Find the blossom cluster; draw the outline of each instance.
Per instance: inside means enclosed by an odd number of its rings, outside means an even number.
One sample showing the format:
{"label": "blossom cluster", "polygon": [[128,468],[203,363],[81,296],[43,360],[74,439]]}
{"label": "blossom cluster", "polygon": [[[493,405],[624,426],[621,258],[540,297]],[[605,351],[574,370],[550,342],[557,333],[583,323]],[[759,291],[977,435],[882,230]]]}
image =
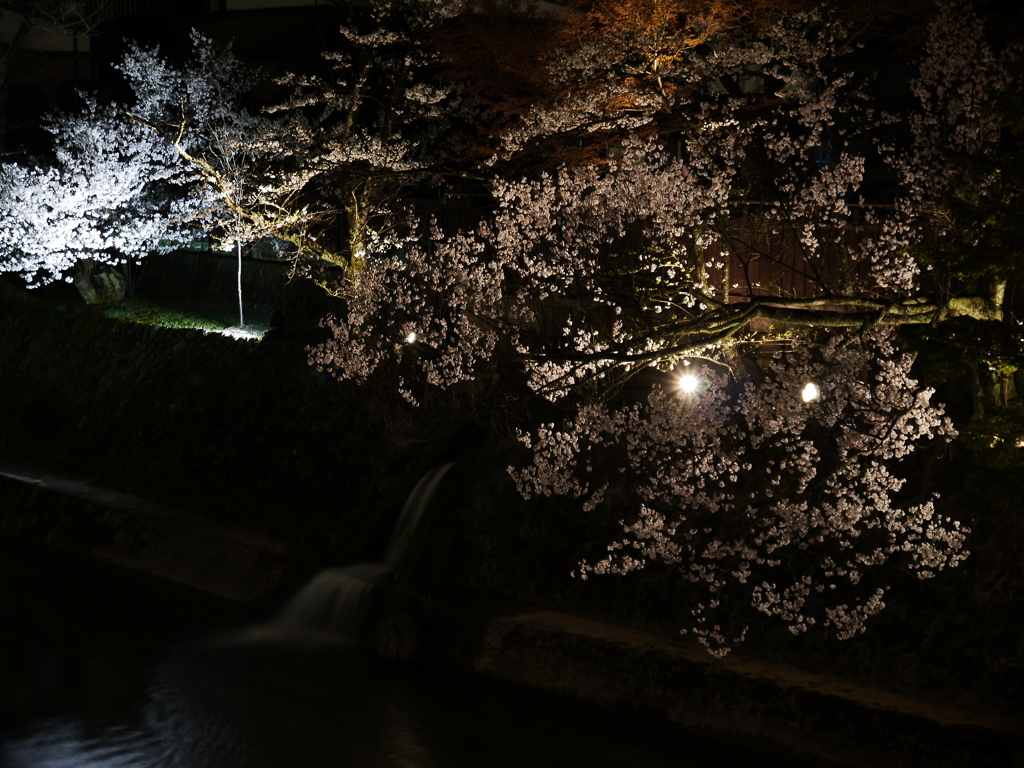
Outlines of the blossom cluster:
{"label": "blossom cluster", "polygon": [[[613,482],[625,537],[612,543],[604,559],[579,564],[579,575],[625,573],[659,562],[673,566],[691,585],[692,614],[678,619],[715,653],[725,652],[743,637],[751,617],[738,608],[744,604],[784,623],[796,634],[818,625],[843,640],[863,631],[865,620],[884,606],[876,572],[888,563],[927,578],[967,557],[963,547],[966,530],[956,521],[937,515],[931,499],[903,506],[893,501],[905,483],[890,468],[926,438],[954,435],[951,424],[930,400],[932,393],[908,377],[911,357],[897,352],[885,335],[861,340],[836,335],[824,347],[802,346],[775,360],[764,381],[737,384],[709,369],[700,373],[706,384],[698,396],[666,387],[656,388],[644,403],[616,409],[603,404],[584,404],[562,424],[548,424],[522,439],[533,450],[532,464],[511,472],[524,496],[559,494],[578,497],[587,509],[602,504],[609,482]],[[814,382],[820,395],[808,402],[800,395],[807,382]]]}
{"label": "blossom cluster", "polygon": [[[277,81],[287,98],[259,114],[244,107],[256,74],[198,34],[188,63],[174,67],[156,49],[133,47],[121,66],[135,98],[125,109],[97,107],[54,125],[59,150],[53,167],[0,166],[0,266],[43,281],[61,275],[82,255],[111,260],[168,247],[192,225],[240,243],[271,235],[294,244],[297,253],[342,267],[343,313],[323,321],[332,338],[309,351],[311,364],[340,378],[364,381],[383,367],[393,373],[400,393],[415,404],[427,387],[447,388],[506,375],[516,395],[545,397],[574,413],[563,423],[539,424],[521,435],[533,459],[511,471],[523,495],[569,495],[591,510],[626,492],[622,535],[597,562],[580,564],[579,575],[630,572],[655,561],[670,564],[691,585],[692,613],[681,622],[718,653],[744,637],[749,621],[737,606],[781,620],[797,634],[815,625],[850,638],[884,605],[883,566],[897,565],[924,578],[963,559],[964,529],[937,514],[931,499],[899,504],[901,463],[924,441],[953,434],[940,406],[909,375],[911,360],[896,347],[891,327],[941,317],[945,297],[928,292],[911,248],[949,224],[947,201],[964,191],[983,195],[991,179],[947,162],[950,152],[991,158],[999,138],[991,95],[1012,90],[1019,51],[992,52],[975,17],[955,2],[940,7],[911,90],[919,103],[904,115],[876,109],[871,84],[857,72],[857,28],[828,13],[779,12],[741,29],[714,14],[681,22],[674,10],[648,19],[603,17],[547,60],[557,94],[510,120],[499,151],[484,161],[493,209],[473,228],[447,233],[435,222],[399,217],[396,202],[411,185],[444,177],[455,128],[468,123],[474,100],[431,77],[442,65],[425,39],[460,4],[387,1],[342,28],[343,48],[327,56],[330,74],[287,74]],[[702,387],[686,394],[661,385],[640,403],[621,396],[622,385],[645,367],[667,373],[682,365],[701,370]],[[873,141],[906,129],[882,156],[896,177],[893,205],[864,200]],[[786,347],[760,379],[720,373],[759,344],[783,341]],[[546,144],[563,148],[567,139],[599,148],[586,162],[535,162]],[[324,236],[340,219],[346,242],[339,249]]]}
{"label": "blossom cluster", "polygon": [[[714,290],[701,271],[702,243],[694,227],[706,227],[723,209],[727,187],[701,175],[690,166],[668,157],[652,143],[634,139],[623,143],[622,156],[603,172],[593,167],[570,168],[532,181],[496,183],[494,192],[499,212],[477,232],[444,236],[435,226],[430,237],[371,255],[364,271],[352,277],[347,287],[348,315],[328,321],[335,339],[314,352],[314,363],[343,377],[364,378],[386,359],[412,355],[429,384],[443,387],[474,378],[497,349],[523,363],[533,389],[552,397],[562,396],[580,382],[618,366],[615,357],[648,354],[655,334],[647,338],[637,329],[664,325],[677,310],[696,313]],[[404,343],[414,333],[415,344]]]}
{"label": "blossom cluster", "polygon": [[129,257],[139,258],[175,247],[190,238],[185,225],[191,215],[188,204],[167,191],[187,187],[194,178],[169,150],[140,127],[123,121],[116,110],[88,101],[82,114],[59,121],[50,126],[59,147],[53,164],[46,166],[0,165],[0,270],[19,274],[31,284],[42,284],[61,278],[83,258],[116,265]]}
{"label": "blossom cluster", "polygon": [[[628,110],[616,112],[592,88],[568,93],[563,101],[539,106],[507,135],[506,158],[560,132],[620,130],[609,154],[598,163],[567,166],[492,185],[497,209],[476,231],[445,235],[436,227],[400,246],[370,252],[365,270],[347,281],[348,315],[327,320],[333,339],[310,353],[312,362],[342,378],[364,379],[381,365],[397,363],[403,395],[416,402],[418,386],[449,387],[492,374],[496,359],[521,371],[529,388],[573,411],[563,423],[538,424],[519,436],[532,455],[527,465],[508,468],[524,496],[557,495],[577,498],[587,510],[611,503],[611,486],[624,533],[600,560],[579,564],[578,574],[627,573],[657,561],[669,565],[690,584],[691,613],[679,620],[716,654],[743,640],[753,615],[766,614],[798,634],[816,626],[848,639],[884,606],[886,569],[900,568],[925,578],[966,558],[964,527],[936,512],[933,498],[902,504],[900,463],[923,443],[955,434],[930,392],[910,377],[911,358],[897,348],[891,326],[936,317],[942,308],[920,290],[920,267],[907,248],[927,235],[914,192],[912,163],[892,165],[902,174],[899,205],[875,208],[860,202],[872,133],[897,119],[871,109],[869,89],[846,66],[853,34],[841,22],[794,13],[738,44],[710,44],[710,53],[683,52],[658,77],[693,126],[666,142],[629,132],[656,123],[667,108],[665,100],[635,93]],[[686,363],[704,380],[697,393],[680,393],[672,385],[657,386],[644,402],[624,403],[619,385],[645,366],[670,371]],[[774,258],[764,243],[789,237],[792,270],[804,278],[803,295],[751,280],[757,258]],[[736,347],[748,350],[764,339],[787,341],[761,380],[719,373],[735,363]],[[636,85],[596,57],[577,59],[580,49],[566,52],[565,68],[628,90]],[[774,84],[772,93],[735,87],[746,77]],[[779,328],[750,330],[754,318],[779,318]],[[753,224],[736,229],[741,206]]]}

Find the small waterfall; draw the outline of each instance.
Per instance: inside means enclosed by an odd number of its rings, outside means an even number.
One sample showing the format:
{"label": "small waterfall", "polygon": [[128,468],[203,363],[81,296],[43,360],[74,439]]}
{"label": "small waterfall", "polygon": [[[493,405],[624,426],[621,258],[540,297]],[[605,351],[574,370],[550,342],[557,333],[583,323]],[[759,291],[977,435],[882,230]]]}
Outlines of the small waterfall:
{"label": "small waterfall", "polygon": [[380,585],[391,575],[438,485],[453,463],[449,463],[431,469],[422,477],[408,497],[396,524],[382,562],[361,563],[321,571],[286,604],[274,623],[278,625],[318,629],[351,639],[357,638]]}
{"label": "small waterfall", "polygon": [[279,615],[275,623],[295,627],[306,627],[324,630],[343,637],[356,638],[370,608],[370,598],[375,586],[389,575],[392,569],[383,563],[359,563],[350,566],[323,570],[319,573],[290,600]]}
{"label": "small waterfall", "polygon": [[393,531],[392,536],[385,554],[384,562],[392,568],[396,566],[412,534],[443,477],[455,463],[449,463],[432,468],[422,477],[408,497]]}

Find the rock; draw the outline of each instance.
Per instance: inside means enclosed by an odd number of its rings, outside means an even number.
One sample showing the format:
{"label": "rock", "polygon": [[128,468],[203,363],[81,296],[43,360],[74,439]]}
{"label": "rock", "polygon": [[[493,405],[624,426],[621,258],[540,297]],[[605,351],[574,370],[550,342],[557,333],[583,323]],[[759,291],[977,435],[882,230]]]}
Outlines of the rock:
{"label": "rock", "polygon": [[275,306],[269,323],[269,327],[263,336],[263,340],[281,340],[291,338],[291,334],[285,330],[285,320],[284,315],[279,307]]}
{"label": "rock", "polygon": [[91,304],[114,303],[124,299],[126,290],[126,281],[122,273],[108,265],[100,263],[92,259],[81,259],[79,263],[79,269],[73,279],[74,285],[86,302]]}

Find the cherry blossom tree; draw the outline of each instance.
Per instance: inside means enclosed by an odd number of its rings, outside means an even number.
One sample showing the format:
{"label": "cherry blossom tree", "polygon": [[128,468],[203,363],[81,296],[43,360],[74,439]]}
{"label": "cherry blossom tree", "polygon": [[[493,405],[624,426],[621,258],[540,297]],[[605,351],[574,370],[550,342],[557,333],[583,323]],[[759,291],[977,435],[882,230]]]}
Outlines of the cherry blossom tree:
{"label": "cherry blossom tree", "polygon": [[[904,482],[887,468],[925,439],[953,433],[929,395],[908,376],[910,362],[883,332],[859,342],[857,330],[934,318],[940,308],[915,296],[842,294],[811,298],[768,296],[737,302],[711,277],[723,256],[710,243],[715,216],[725,216],[724,188],[640,141],[623,146],[624,156],[604,169],[578,168],[535,182],[499,186],[500,213],[475,236],[440,237],[376,261],[353,285],[348,317],[331,323],[335,339],[314,351],[313,362],[345,378],[367,378],[376,366],[398,357],[410,364],[400,387],[415,402],[422,386],[448,387],[490,375],[496,361],[517,360],[534,391],[577,411],[563,423],[544,424],[521,436],[534,455],[531,464],[511,471],[524,495],[551,494],[578,496],[588,508],[601,503],[609,478],[618,488],[616,508],[637,551],[615,541],[613,557],[581,568],[581,573],[624,573],[661,558],[705,590],[705,600],[695,600],[693,630],[716,652],[742,639],[744,626],[708,618],[723,599],[733,615],[740,600],[801,630],[815,624],[849,638],[884,604],[874,580],[868,595],[856,594],[865,570],[895,559],[923,576],[960,561],[963,536],[953,523],[936,518],[930,502],[901,509],[891,501]],[[728,376],[704,372],[705,390],[689,401],[660,386],[645,405],[622,406],[614,394],[627,377],[652,364],[667,370],[704,359],[736,367],[738,354],[759,344],[750,322],[763,317],[790,328],[769,335],[792,346],[758,386],[741,376],[740,392],[730,392]],[[803,403],[799,392],[810,382],[825,394],[821,403]],[[798,581],[783,582],[781,574],[795,574]]]}
{"label": "cherry blossom tree", "polygon": [[237,60],[229,49],[219,49],[208,39],[194,32],[192,58],[178,66],[161,55],[159,49],[132,46],[119,67],[131,87],[135,102],[125,110],[125,117],[151,133],[151,140],[160,143],[192,171],[199,183],[193,191],[194,223],[206,231],[211,231],[226,244],[249,243],[272,235],[320,259],[335,260],[336,256],[317,242],[316,232],[332,214],[323,206],[303,196],[307,186],[320,170],[315,166],[295,161],[303,145],[292,140],[301,126],[297,119],[272,120],[245,107],[244,102],[261,75]]}
{"label": "cherry blossom tree", "polygon": [[[375,4],[342,25],[340,50],[325,53],[326,72],[290,73],[276,79],[277,90],[286,96],[262,110],[250,111],[244,104],[259,75],[238,62],[228,50],[217,50],[210,41],[194,34],[192,59],[181,67],[171,64],[155,49],[133,48],[121,68],[137,97],[129,115],[161,136],[186,162],[195,166],[214,202],[209,216],[236,240],[272,236],[294,245],[296,257],[359,272],[371,240],[379,239],[391,220],[391,203],[408,187],[444,171],[443,163],[450,155],[446,134],[463,109],[451,88],[433,84],[428,72],[437,59],[422,43],[433,24],[458,9],[456,4],[393,2]],[[346,230],[341,243],[332,236],[338,218]],[[218,220],[216,207],[226,214]]]}
{"label": "cherry blossom tree", "polygon": [[174,248],[189,235],[182,224],[191,216],[180,191],[190,183],[191,175],[152,133],[123,119],[116,107],[103,107],[90,100],[82,114],[58,119],[49,127],[55,138],[56,151],[54,163],[36,166],[5,164],[0,167],[0,270],[17,273],[31,283],[42,284],[63,277],[82,259],[118,266],[128,258]]}
{"label": "cherry blossom tree", "polygon": [[658,562],[673,566],[688,583],[692,616],[681,620],[714,653],[721,654],[742,640],[752,618],[743,605],[783,622],[796,635],[818,625],[843,640],[865,630],[865,619],[883,609],[886,587],[874,571],[889,563],[925,578],[964,559],[961,523],[936,514],[932,501],[902,505],[893,501],[905,482],[889,468],[910,454],[922,439],[952,434],[951,426],[930,399],[932,393],[908,377],[911,356],[899,353],[886,333],[861,338],[829,333],[823,346],[802,344],[775,358],[764,381],[734,380],[696,362],[688,368],[685,391],[659,385],[644,403],[616,410],[600,403],[587,403],[562,424],[549,423],[521,439],[535,452],[532,464],[512,472],[524,496],[557,493],[580,498],[587,509],[602,503],[611,483],[632,493],[614,496],[626,538],[613,542],[602,561],[580,564],[578,575],[625,573]]}
{"label": "cherry blossom tree", "polygon": [[[401,392],[414,403],[428,387],[455,387],[517,369],[531,392],[555,401],[572,415],[521,432],[533,459],[509,469],[523,494],[576,496],[588,508],[614,503],[626,536],[576,573],[624,573],[660,560],[691,585],[692,613],[678,619],[716,653],[740,642],[754,612],[781,620],[796,634],[814,626],[848,639],[884,606],[885,577],[895,566],[925,578],[965,558],[963,528],[935,511],[931,498],[897,502],[904,487],[900,466],[920,444],[955,434],[932,395],[910,375],[912,357],[900,351],[896,329],[957,317],[993,317],[1000,299],[969,284],[937,286],[913,248],[946,236],[933,217],[935,195],[948,200],[944,176],[950,146],[979,134],[990,100],[1012,81],[1013,55],[988,56],[982,43],[961,40],[968,10],[952,5],[936,15],[913,91],[919,101],[898,115],[876,105],[871,80],[854,71],[857,29],[827,12],[782,14],[766,20],[750,37],[702,38],[671,56],[674,83],[617,111],[569,100],[539,110],[509,135],[505,152],[513,154],[555,132],[600,129],[618,132],[610,153],[598,162],[494,182],[497,211],[477,231],[448,236],[431,227],[403,248],[382,249],[345,286],[349,314],[327,321],[334,338],[311,353],[312,363],[342,378],[368,379],[380,365],[398,366]],[[638,370],[701,370],[686,396],[667,378],[645,399],[622,387]],[[889,201],[866,201],[865,173],[874,145],[895,134],[889,155]],[[670,110],[687,120],[666,139],[642,130]],[[741,360],[764,359],[770,349],[782,350],[754,375]]]}
{"label": "cherry blossom tree", "polygon": [[53,165],[4,165],[0,182],[8,193],[1,214],[7,221],[0,244],[5,271],[18,271],[30,280],[45,282],[61,276],[83,258],[114,265],[155,252],[172,250],[216,228],[230,241],[250,241],[295,224],[278,210],[291,192],[286,183],[268,203],[270,211],[252,206],[260,157],[255,157],[263,125],[241,107],[240,98],[255,79],[227,52],[215,51],[206,40],[196,35],[194,60],[177,69],[161,58],[158,51],[132,46],[120,67],[133,89],[134,104],[101,106],[89,97],[84,112],[57,117],[51,123],[55,156]]}
{"label": "cherry blossom tree", "polygon": [[288,90],[288,97],[268,110],[270,114],[297,116],[291,131],[304,167],[317,170],[320,192],[341,215],[346,233],[334,261],[356,271],[361,270],[372,243],[385,237],[394,222],[394,202],[421,181],[452,172],[456,128],[472,109],[451,85],[444,84],[435,75],[439,58],[426,43],[435,27],[460,9],[461,3],[424,3],[390,0],[353,13],[340,27],[341,41],[337,49],[324,54],[326,69],[323,73],[290,73],[277,81]]}
{"label": "cherry blossom tree", "polygon": [[211,41],[193,31],[193,57],[183,65],[175,66],[161,56],[158,48],[131,47],[120,68],[135,94],[135,102],[125,116],[152,132],[153,138],[175,153],[179,162],[192,169],[198,182],[191,191],[192,213],[190,224],[219,241],[225,250],[235,247],[238,263],[239,326],[244,325],[242,286],[242,247],[272,236],[310,251],[322,252],[310,231],[330,215],[299,200],[314,172],[294,165],[295,149],[287,140],[295,126],[292,120],[271,120],[244,107],[244,102],[261,75],[235,59],[230,49],[217,49]]}

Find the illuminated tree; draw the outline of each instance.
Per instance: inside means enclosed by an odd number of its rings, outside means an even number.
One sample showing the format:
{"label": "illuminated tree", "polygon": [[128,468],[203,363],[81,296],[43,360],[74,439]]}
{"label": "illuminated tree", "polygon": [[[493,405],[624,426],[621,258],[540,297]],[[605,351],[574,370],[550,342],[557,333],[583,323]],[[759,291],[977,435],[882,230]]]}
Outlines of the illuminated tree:
{"label": "illuminated tree", "polygon": [[316,241],[316,231],[332,215],[320,204],[303,196],[306,187],[321,169],[297,160],[304,143],[294,141],[302,126],[298,119],[273,120],[249,110],[242,103],[260,76],[233,57],[230,51],[215,48],[211,41],[193,32],[193,57],[180,67],[163,58],[157,49],[131,48],[120,67],[132,90],[135,102],[125,111],[126,118],[151,132],[152,139],[177,156],[179,164],[191,169],[200,184],[193,191],[195,210],[193,222],[204,230],[217,230],[224,243],[251,242],[270,235],[288,242],[310,255],[332,261],[338,257]]}
{"label": "illuminated tree", "polygon": [[532,464],[512,473],[525,496],[556,493],[579,497],[589,510],[611,495],[626,537],[612,543],[604,560],[580,564],[579,575],[625,573],[659,562],[673,567],[686,582],[692,616],[679,619],[713,652],[721,654],[743,639],[752,617],[745,605],[784,623],[796,635],[816,625],[844,640],[864,630],[864,620],[884,608],[885,581],[876,571],[891,564],[925,579],[965,558],[960,523],[936,514],[933,503],[899,504],[894,501],[905,481],[890,470],[924,439],[953,432],[928,391],[907,376],[912,357],[899,353],[884,333],[859,338],[830,333],[824,346],[798,345],[775,359],[764,381],[734,380],[694,361],[682,392],[669,385],[657,387],[645,403],[617,409],[598,403],[584,405],[562,424],[548,424],[521,439],[535,452]]}
{"label": "illuminated tree", "polygon": [[[133,49],[121,67],[137,98],[129,116],[155,131],[188,163],[194,165],[215,202],[209,210],[209,222],[219,224],[228,240],[250,240],[271,235],[296,247],[293,256],[311,262],[360,271],[370,241],[380,240],[392,220],[392,204],[405,189],[442,171],[447,158],[445,132],[463,109],[448,89],[432,85],[427,74],[436,58],[421,44],[431,27],[454,9],[398,1],[379,4],[341,25],[342,49],[325,54],[327,74],[291,73],[276,80],[288,97],[256,113],[242,105],[258,75],[196,34],[192,59],[180,68],[169,63],[155,50]],[[332,232],[339,217],[344,223],[344,242],[337,242]]]}
{"label": "illuminated tree", "polygon": [[[796,633],[818,625],[844,639],[863,630],[865,619],[883,607],[885,566],[897,566],[925,578],[965,557],[959,523],[937,516],[930,500],[899,504],[900,464],[920,443],[954,434],[930,393],[909,375],[912,358],[899,350],[894,329],[957,317],[998,318],[1001,297],[970,284],[936,286],[911,247],[939,237],[926,192],[943,194],[946,154],[966,125],[982,155],[1001,132],[972,130],[985,115],[986,86],[1005,89],[1012,83],[1013,55],[989,56],[980,37],[954,47],[971,15],[956,6],[937,15],[914,89],[921,103],[897,115],[876,106],[869,83],[845,69],[856,49],[850,25],[826,14],[791,13],[767,20],[751,38],[690,55],[698,46],[679,48],[676,84],[637,109],[637,127],[654,118],[661,96],[679,99],[689,119],[666,149],[655,138],[619,138],[606,158],[529,178],[496,181],[497,211],[477,232],[446,236],[435,230],[403,249],[381,250],[346,286],[349,315],[328,321],[335,338],[313,352],[312,362],[342,378],[366,379],[382,364],[399,364],[401,392],[414,403],[428,387],[452,387],[519,369],[528,389],[572,412],[563,422],[537,425],[520,436],[534,458],[511,472],[525,495],[575,495],[588,509],[605,502],[622,515],[625,540],[612,543],[608,557],[579,567],[580,574],[623,573],[661,560],[691,584],[692,614],[678,620],[717,653],[741,640],[753,612],[781,619]],[[577,131],[590,119],[580,106],[541,110],[507,146],[510,153],[562,130]],[[640,369],[679,370],[701,370],[702,391],[683,397],[668,380],[643,400],[621,386]],[[890,135],[891,202],[875,206],[863,200],[865,168],[875,141]],[[747,372],[740,362],[767,341],[784,349],[761,373]],[[773,82],[770,90],[725,88],[722,82],[745,73]],[[950,114],[934,121],[928,106],[937,89]],[[627,109],[613,116],[619,136],[630,124]],[[814,383],[820,397],[800,397]],[[777,276],[759,286],[758,274]]]}
{"label": "illuminated tree", "polygon": [[118,110],[88,103],[82,114],[61,119],[50,125],[57,149],[53,164],[33,167],[10,164],[0,165],[0,271],[16,272],[31,283],[45,283],[63,276],[83,259],[117,266],[126,259],[173,248],[188,235],[181,223],[192,215],[180,192],[190,181],[190,174],[152,133],[123,119]]}
{"label": "illuminated tree", "polygon": [[434,75],[438,58],[425,43],[435,26],[458,10],[460,3],[423,3],[394,0],[376,4],[364,13],[355,11],[340,28],[342,43],[337,50],[324,54],[329,69],[323,74],[292,73],[277,82],[288,89],[289,97],[268,110],[269,114],[289,116],[290,149],[308,171],[315,172],[319,194],[343,217],[345,237],[333,257],[323,259],[359,271],[373,242],[385,239],[394,219],[395,202],[416,183],[451,171],[455,126],[466,117],[469,108],[451,87],[441,84]]}
{"label": "illuminated tree", "polygon": [[49,128],[54,137],[55,161],[52,165],[4,165],[0,182],[7,193],[0,214],[6,221],[0,246],[4,271],[18,271],[31,281],[46,282],[61,276],[81,259],[113,264],[176,248],[217,227],[228,241],[248,241],[292,227],[299,237],[305,234],[292,217],[281,215],[282,202],[289,201],[287,183],[258,197],[264,209],[251,205],[258,180],[258,162],[266,157],[264,124],[240,107],[240,97],[255,80],[229,53],[213,51],[208,40],[195,36],[196,57],[183,68],[172,67],[154,51],[132,47],[121,67],[133,90],[135,102],[129,109],[118,105],[100,106],[89,98],[83,113],[58,117]]}

